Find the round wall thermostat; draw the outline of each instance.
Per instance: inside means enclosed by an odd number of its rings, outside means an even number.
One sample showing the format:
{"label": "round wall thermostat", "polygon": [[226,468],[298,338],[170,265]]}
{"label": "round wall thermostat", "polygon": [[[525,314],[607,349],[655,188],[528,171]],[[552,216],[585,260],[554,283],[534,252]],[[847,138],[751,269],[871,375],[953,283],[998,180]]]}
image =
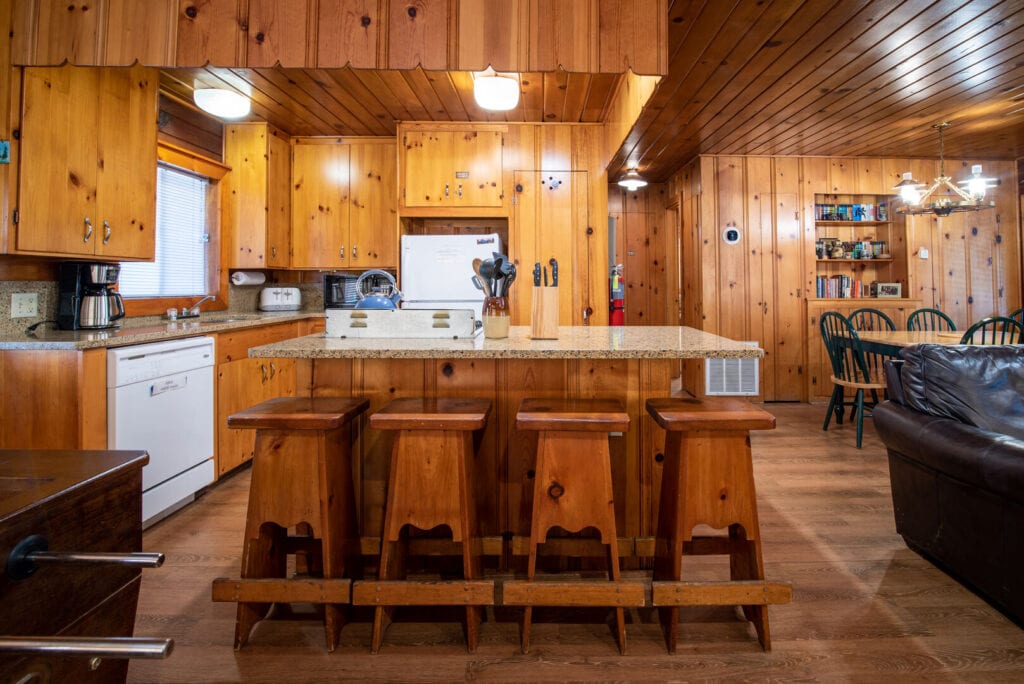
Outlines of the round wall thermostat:
{"label": "round wall thermostat", "polygon": [[739,230],[734,226],[727,226],[722,232],[723,240],[728,244],[736,244],[740,241],[741,235]]}

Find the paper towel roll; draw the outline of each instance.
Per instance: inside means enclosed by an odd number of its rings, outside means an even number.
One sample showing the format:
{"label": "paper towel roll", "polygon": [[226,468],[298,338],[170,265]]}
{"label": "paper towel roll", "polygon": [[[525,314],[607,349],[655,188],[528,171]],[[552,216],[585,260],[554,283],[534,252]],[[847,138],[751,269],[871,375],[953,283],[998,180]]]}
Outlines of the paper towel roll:
{"label": "paper towel roll", "polygon": [[232,273],[231,277],[231,281],[235,286],[254,285],[258,285],[263,284],[266,280],[266,275],[260,272],[242,271]]}

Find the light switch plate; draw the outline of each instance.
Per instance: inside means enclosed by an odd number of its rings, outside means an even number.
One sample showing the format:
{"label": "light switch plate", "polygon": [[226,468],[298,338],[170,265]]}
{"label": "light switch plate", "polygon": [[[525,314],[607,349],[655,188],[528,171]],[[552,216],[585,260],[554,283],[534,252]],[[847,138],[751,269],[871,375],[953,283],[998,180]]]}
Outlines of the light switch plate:
{"label": "light switch plate", "polygon": [[920,260],[921,259],[926,261],[929,257],[929,253],[928,249],[922,248],[919,251]]}
{"label": "light switch plate", "polygon": [[13,293],[11,304],[11,318],[28,317],[33,317],[38,315],[38,293]]}

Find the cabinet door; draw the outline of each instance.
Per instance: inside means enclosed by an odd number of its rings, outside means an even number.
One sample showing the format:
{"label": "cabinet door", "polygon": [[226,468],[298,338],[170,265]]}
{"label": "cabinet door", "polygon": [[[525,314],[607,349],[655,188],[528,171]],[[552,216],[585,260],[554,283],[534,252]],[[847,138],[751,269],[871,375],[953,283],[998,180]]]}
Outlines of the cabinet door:
{"label": "cabinet door", "polygon": [[497,131],[465,131],[453,133],[452,149],[448,158],[451,162],[450,181],[452,185],[453,204],[457,206],[501,207],[503,203],[502,172],[502,133]]}
{"label": "cabinet door", "polygon": [[350,237],[351,249],[349,262],[352,267],[378,268],[398,266],[398,234],[396,176],[396,150],[394,144],[357,143],[350,146]]}
{"label": "cabinet door", "polygon": [[24,91],[22,115],[17,237],[16,246],[19,251],[74,255],[92,255],[98,238],[96,209],[97,145],[99,69],[66,67],[62,68],[25,68],[24,73]]}
{"label": "cabinet door", "polygon": [[97,158],[97,216],[95,254],[100,257],[151,260],[155,258],[156,185],[157,155],[158,76],[156,71],[139,67],[101,70],[99,96],[101,104],[98,132],[99,148]]}
{"label": "cabinet door", "polygon": [[349,146],[338,144],[293,144],[292,149],[292,266],[299,268],[337,268],[349,266],[350,245],[348,241],[349,227]]}
{"label": "cabinet door", "polygon": [[451,170],[456,165],[451,157],[453,135],[449,132],[427,131],[407,131],[403,137],[403,187],[405,206],[413,207],[451,206],[453,194]]}
{"label": "cabinet door", "polygon": [[248,429],[234,429],[226,427],[228,416],[271,398],[289,396],[295,396],[295,361],[288,359],[245,359],[218,365],[217,432],[218,436],[217,467],[218,477],[252,458],[256,431]]}
{"label": "cabinet door", "polygon": [[290,224],[291,218],[290,175],[290,151],[288,143],[282,134],[275,130],[270,130],[267,136],[266,205],[266,250],[265,259],[267,267],[276,268],[287,268],[291,262]]}

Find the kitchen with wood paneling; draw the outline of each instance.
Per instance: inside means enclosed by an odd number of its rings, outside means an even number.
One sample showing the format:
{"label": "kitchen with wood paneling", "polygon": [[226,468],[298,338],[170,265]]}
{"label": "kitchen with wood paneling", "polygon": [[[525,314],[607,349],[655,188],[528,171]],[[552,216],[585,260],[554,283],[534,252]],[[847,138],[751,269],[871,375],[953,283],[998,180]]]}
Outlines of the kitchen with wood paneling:
{"label": "kitchen with wood paneling", "polygon": [[[941,310],[959,333],[988,317],[1019,317],[1024,303],[1024,121],[1017,65],[1024,54],[1024,10],[1014,0],[846,3],[667,0],[303,0],[101,0],[97,3],[0,0],[0,339],[0,492],[19,505],[4,512],[0,681],[447,681],[472,678],[579,681],[757,677],[862,679],[916,672],[927,678],[1020,678],[1024,633],[1011,609],[904,538],[891,443],[872,419],[828,406],[838,371],[823,340],[822,317],[878,309],[902,332],[913,310]],[[417,311],[412,237],[430,237],[476,307],[465,335],[458,306]],[[574,522],[540,531],[530,525],[547,505]],[[125,425],[125,383],[138,385],[138,425]],[[233,115],[208,113],[202,98],[225,96],[243,108]],[[485,87],[505,88],[505,105],[481,100]],[[477,243],[475,262],[454,247]]]}

